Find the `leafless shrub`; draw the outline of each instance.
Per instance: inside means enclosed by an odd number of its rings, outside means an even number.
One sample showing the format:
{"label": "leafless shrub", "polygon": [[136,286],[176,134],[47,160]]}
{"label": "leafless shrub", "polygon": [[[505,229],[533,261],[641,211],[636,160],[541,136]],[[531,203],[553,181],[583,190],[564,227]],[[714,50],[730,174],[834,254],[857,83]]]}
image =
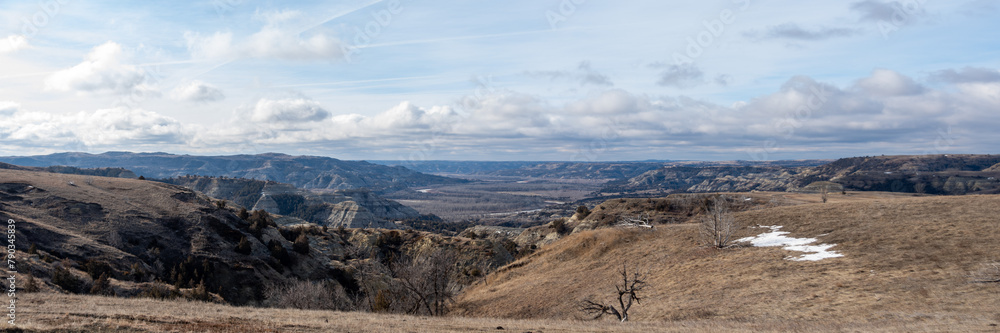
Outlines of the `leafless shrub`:
{"label": "leafless shrub", "polygon": [[349,309],[351,303],[345,292],[341,286],[335,282],[298,281],[287,284],[281,285],[270,285],[265,291],[265,299],[264,304],[268,306],[282,308],[309,309],[340,310],[345,310]]}
{"label": "leafless shrub", "polygon": [[372,256],[372,248],[363,246],[349,242],[344,245],[344,251],[345,259],[364,259],[368,258]]}
{"label": "leafless shrub", "polygon": [[619,321],[623,322],[628,321],[629,317],[628,313],[633,304],[640,304],[641,298],[639,294],[646,286],[645,276],[649,274],[640,273],[635,266],[630,273],[626,263],[623,263],[621,268],[618,273],[621,280],[614,285],[617,293],[617,304],[595,301],[589,298],[583,300],[580,305],[580,310],[593,317],[593,319],[598,319],[607,314],[614,315]]}
{"label": "leafless shrub", "polygon": [[729,209],[728,199],[724,196],[719,196],[712,199],[707,199],[706,203],[707,207],[705,214],[701,220],[700,227],[700,231],[706,245],[718,248],[726,248],[732,245],[732,238],[733,232],[736,227],[736,221]]}
{"label": "leafless shrub", "polygon": [[355,300],[355,308],[363,311],[380,312],[414,312],[419,308],[419,304],[414,300],[403,296],[405,291],[392,279],[393,272],[376,260],[366,260],[361,262],[355,275],[360,283],[361,292]]}
{"label": "leafless shrub", "polygon": [[992,262],[983,264],[979,269],[973,272],[970,276],[971,281],[974,283],[1000,283],[1000,262]]}
{"label": "leafless shrub", "polygon": [[444,315],[453,301],[453,297],[458,293],[459,287],[453,280],[453,275],[456,265],[457,257],[453,251],[439,249],[427,255],[411,259],[401,260],[393,264],[392,270],[395,276],[399,281],[409,297],[415,298],[427,314],[434,316]]}

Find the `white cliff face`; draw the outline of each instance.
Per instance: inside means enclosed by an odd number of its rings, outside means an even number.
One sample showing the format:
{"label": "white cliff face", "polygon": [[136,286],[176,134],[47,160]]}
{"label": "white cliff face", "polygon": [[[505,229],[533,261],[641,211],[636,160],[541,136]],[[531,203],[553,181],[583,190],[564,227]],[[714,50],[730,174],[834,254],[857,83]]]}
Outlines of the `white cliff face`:
{"label": "white cliff face", "polygon": [[263,210],[271,214],[279,214],[279,208],[277,204],[270,196],[265,193],[260,198],[257,202],[252,208],[251,210]]}
{"label": "white cliff face", "polygon": [[[345,191],[315,195],[309,194],[296,190],[295,194],[304,195],[310,204],[325,206],[313,217],[312,221],[331,227],[343,226],[347,228],[373,228],[396,229],[400,227],[393,221],[420,217],[420,214],[416,210],[393,201],[382,198],[368,191],[357,190]],[[256,210],[264,210],[272,214],[280,214],[279,205],[272,198],[277,193],[266,191],[252,208]]]}
{"label": "white cliff face", "polygon": [[242,205],[251,210],[264,210],[271,214],[282,215],[283,209],[285,214],[294,207],[285,207],[281,205],[293,205],[304,204],[309,207],[308,211],[311,216],[288,216],[278,221],[285,221],[289,224],[309,222],[332,227],[343,226],[347,228],[380,228],[397,229],[396,221],[420,218],[419,212],[397,202],[383,198],[368,190],[330,190],[320,191],[299,189],[290,184],[242,179],[197,177],[177,179],[178,185],[186,186],[216,198],[231,200],[234,204]]}

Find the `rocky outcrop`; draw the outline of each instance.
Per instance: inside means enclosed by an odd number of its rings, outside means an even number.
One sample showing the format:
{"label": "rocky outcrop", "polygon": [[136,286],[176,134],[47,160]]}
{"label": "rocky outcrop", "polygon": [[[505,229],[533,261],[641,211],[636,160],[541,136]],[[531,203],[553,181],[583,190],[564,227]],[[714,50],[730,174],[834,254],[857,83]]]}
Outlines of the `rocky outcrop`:
{"label": "rocky outcrop", "polygon": [[280,223],[295,224],[306,222],[332,227],[343,226],[349,228],[378,228],[395,229],[400,227],[394,222],[419,218],[420,214],[414,209],[384,198],[369,190],[305,190],[296,188],[290,184],[248,179],[205,177],[181,177],[163,180],[170,183],[185,186],[218,199],[224,199],[251,210],[264,210],[271,214],[288,215],[292,219],[279,219]]}

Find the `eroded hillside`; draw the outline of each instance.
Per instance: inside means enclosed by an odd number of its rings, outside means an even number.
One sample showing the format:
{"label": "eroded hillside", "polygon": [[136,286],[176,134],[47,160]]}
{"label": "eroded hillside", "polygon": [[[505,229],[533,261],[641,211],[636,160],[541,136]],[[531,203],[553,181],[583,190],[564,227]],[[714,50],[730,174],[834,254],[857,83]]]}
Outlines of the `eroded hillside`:
{"label": "eroded hillside", "polygon": [[1000,161],[1000,155],[923,155],[919,156],[882,156],[846,158],[817,166],[781,166],[775,165],[753,166],[668,166],[627,179],[611,182],[598,193],[609,194],[661,194],[683,192],[768,191],[813,191],[808,185],[818,182],[830,182],[835,183],[847,190],[959,195],[970,194],[1000,194],[1000,170],[996,167]]}
{"label": "eroded hillside", "polygon": [[16,220],[19,249],[19,282],[34,278],[35,288],[47,292],[90,293],[121,296],[178,297],[209,299],[235,304],[271,304],[267,289],[310,281],[328,286],[340,296],[324,306],[350,308],[374,306],[372,301],[378,292],[403,301],[412,297],[397,285],[405,262],[417,262],[434,253],[447,252],[453,263],[444,271],[458,287],[512,260],[514,248],[499,242],[448,237],[415,231],[306,227],[279,227],[273,220],[281,218],[262,211],[242,212],[215,199],[183,187],[154,181],[61,174],[21,170],[0,170],[0,218]]}

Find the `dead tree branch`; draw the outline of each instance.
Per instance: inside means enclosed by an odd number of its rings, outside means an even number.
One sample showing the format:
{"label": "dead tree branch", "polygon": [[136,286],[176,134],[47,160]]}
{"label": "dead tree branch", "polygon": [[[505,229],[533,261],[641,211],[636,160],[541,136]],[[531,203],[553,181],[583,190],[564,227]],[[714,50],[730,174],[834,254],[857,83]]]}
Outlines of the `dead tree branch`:
{"label": "dead tree branch", "polygon": [[580,310],[597,319],[606,314],[614,315],[621,323],[629,320],[629,311],[634,304],[640,304],[642,298],[639,294],[646,286],[645,274],[638,271],[636,267],[629,271],[627,264],[623,262],[622,267],[619,271],[620,282],[615,284],[615,288],[617,295],[617,305],[604,303],[585,298],[580,305]]}

